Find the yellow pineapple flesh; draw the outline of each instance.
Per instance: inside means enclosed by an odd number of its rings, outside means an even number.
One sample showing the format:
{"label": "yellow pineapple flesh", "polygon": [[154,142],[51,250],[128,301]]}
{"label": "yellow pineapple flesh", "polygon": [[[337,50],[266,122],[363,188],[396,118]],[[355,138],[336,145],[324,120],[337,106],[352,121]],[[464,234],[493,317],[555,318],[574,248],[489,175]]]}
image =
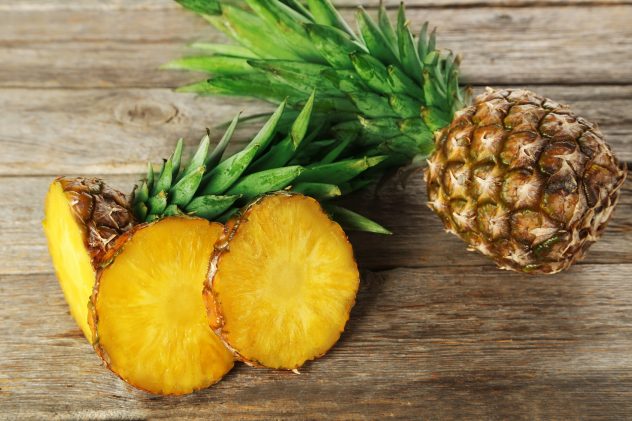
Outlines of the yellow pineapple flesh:
{"label": "yellow pineapple flesh", "polygon": [[92,339],[88,322],[88,304],[96,277],[95,267],[98,263],[101,255],[105,253],[116,238],[132,226],[133,219],[123,194],[110,188],[99,179],[74,178],[58,178],[51,184],[45,202],[45,218],[42,225],[48,241],[48,246],[57,277],[73,317],[88,340]]}
{"label": "yellow pineapple flesh", "polygon": [[95,338],[95,348],[111,370],[124,380],[136,387],[152,393],[180,395],[210,386],[220,380],[233,366],[233,356],[209,327],[201,293],[215,242],[222,232],[222,225],[197,218],[169,217],[154,223],[138,226],[127,234],[127,239],[119,246],[111,250],[112,262],[100,272],[92,299],[91,320]]}
{"label": "yellow pineapple flesh", "polygon": [[48,246],[59,281],[73,317],[87,338],[92,336],[87,322],[88,310],[88,301],[91,294],[95,278],[95,271],[92,266],[90,255],[84,244],[84,228],[77,223],[62,188],[59,183],[52,183],[46,201],[46,218],[44,222],[44,227],[48,240]]}
{"label": "yellow pineapple flesh", "polygon": [[344,328],[355,300],[359,282],[359,274],[351,246],[340,226],[328,217],[315,199],[304,196],[284,193],[277,193],[259,199],[228,224],[224,235],[218,242],[211,266],[210,281],[204,289],[211,325],[238,357],[249,364],[281,369],[296,369],[307,361],[323,355],[335,344]]}

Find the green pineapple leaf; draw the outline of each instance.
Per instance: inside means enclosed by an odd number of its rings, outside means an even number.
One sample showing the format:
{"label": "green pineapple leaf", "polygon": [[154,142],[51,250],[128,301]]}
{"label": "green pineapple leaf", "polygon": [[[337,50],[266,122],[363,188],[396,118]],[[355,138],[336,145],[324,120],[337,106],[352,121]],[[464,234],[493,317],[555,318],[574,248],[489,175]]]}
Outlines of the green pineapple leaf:
{"label": "green pineapple leaf", "polygon": [[176,179],[180,171],[182,153],[183,149],[183,140],[184,139],[180,138],[177,143],[174,151],[171,158],[173,164],[172,167],[172,179]]}
{"label": "green pineapple leaf", "polygon": [[350,69],[352,65],[349,55],[356,52],[369,52],[363,45],[356,42],[344,32],[334,27],[315,24],[306,24],[306,29],[311,41],[316,49],[320,52],[321,56],[335,69]]}
{"label": "green pineapple leaf", "polygon": [[232,195],[240,195],[249,200],[254,198],[262,194],[274,191],[282,190],[295,180],[305,169],[301,166],[286,166],[262,171],[250,174],[241,179],[230,188],[227,194]]}
{"label": "green pineapple leaf", "polygon": [[187,70],[204,72],[215,75],[238,75],[252,73],[253,69],[248,63],[248,58],[224,56],[220,55],[215,55],[211,56],[193,56],[181,58],[169,62],[161,66],[162,69]]}
{"label": "green pineapple leaf", "polygon": [[369,232],[373,233],[389,235],[393,233],[376,222],[371,220],[370,219],[350,210],[340,206],[325,204],[324,208],[331,216],[335,220],[345,229]]}
{"label": "green pineapple leaf", "polygon": [[210,15],[217,15],[222,13],[221,2],[218,0],[176,0],[177,3],[190,10],[194,12],[199,14]]}
{"label": "green pineapple leaf", "polygon": [[271,146],[270,150],[252,165],[252,171],[259,171],[281,167],[287,164],[295,155],[305,137],[309,124],[315,96],[313,91],[305,105],[293,123],[289,135],[275,145]]}
{"label": "green pineapple leaf", "polygon": [[205,185],[202,191],[203,195],[220,195],[227,191],[229,187],[235,183],[260,151],[265,149],[271,140],[276,128],[276,126],[283,112],[285,105],[284,101],[277,109],[272,116],[248,145],[242,150],[221,163],[214,168],[203,177],[202,183]]}
{"label": "green pineapple leaf", "polygon": [[185,207],[185,211],[189,214],[212,220],[226,212],[241,196],[221,195],[222,196],[213,195],[203,195],[195,198]]}
{"label": "green pineapple leaf", "polygon": [[205,171],[205,166],[201,165],[185,174],[169,191],[170,203],[179,206],[186,206],[194,196],[199,186]]}
{"label": "green pineapple leaf", "polygon": [[310,20],[298,12],[277,0],[246,0],[247,3],[273,33],[278,35],[276,42],[277,46],[279,43],[286,44],[296,54],[304,60],[317,62],[323,59],[311,43],[303,25],[304,24],[310,22]]}
{"label": "green pineapple leaf", "polygon": [[154,189],[152,193],[154,195],[158,194],[158,193],[163,191],[168,190],[171,185],[171,182],[173,178],[173,163],[171,157],[164,164],[158,179],[154,185]]}
{"label": "green pineapple leaf", "polygon": [[360,53],[352,53],[350,56],[353,66],[360,78],[365,82],[367,86],[377,92],[388,93],[392,93],[388,80],[388,73],[386,67],[378,60],[368,54]]}
{"label": "green pineapple leaf", "polygon": [[209,53],[227,57],[254,59],[258,58],[258,56],[248,49],[239,45],[229,44],[221,44],[201,42],[195,42],[189,45],[190,48],[202,51]]}
{"label": "green pineapple leaf", "polygon": [[216,166],[220,161],[232,137],[240,117],[240,113],[238,113],[233,119],[219,142],[213,150],[207,157],[204,163],[208,168],[212,168]]}
{"label": "green pineapple leaf", "polygon": [[335,8],[330,0],[307,0],[308,6],[313,16],[314,22],[324,26],[331,27],[342,31],[355,38],[355,35],[353,31]]}
{"label": "green pineapple leaf", "polygon": [[380,1],[378,12],[378,24],[381,31],[389,45],[394,52],[398,47],[397,37],[394,30],[393,26],[389,18],[386,10],[382,1]]}
{"label": "green pineapple leaf", "polygon": [[292,187],[292,191],[298,193],[314,197],[318,200],[324,200],[333,198],[343,195],[340,189],[337,185],[324,183],[302,182]]}
{"label": "green pineapple leaf", "polygon": [[387,156],[375,156],[369,158],[367,157],[347,160],[326,164],[316,164],[309,167],[295,180],[298,182],[321,182],[335,184],[348,181],[370,168],[377,165],[387,159]]}
{"label": "green pineapple leaf", "polygon": [[196,171],[203,167],[207,156],[210,143],[210,138],[208,134],[202,138],[199,144],[198,148],[189,162],[184,169],[180,174],[176,180],[180,180],[184,178],[189,174]]}
{"label": "green pineapple leaf", "polygon": [[148,162],[148,165],[146,178],[145,182],[149,189],[149,191],[153,191],[154,177],[154,170],[152,165],[151,162]]}
{"label": "green pineapple leaf", "polygon": [[167,195],[164,191],[160,191],[159,193],[149,198],[147,202],[148,204],[149,214],[152,215],[159,216],[163,213],[167,206]]}
{"label": "green pineapple leaf", "polygon": [[222,5],[222,16],[207,16],[206,19],[218,28],[250,50],[259,57],[264,58],[274,58],[290,60],[301,60],[301,57],[295,53],[292,49],[288,48],[286,44],[275,41],[274,32],[270,31],[266,22],[256,15],[240,8],[229,5]]}
{"label": "green pineapple leaf", "polygon": [[369,51],[372,56],[386,64],[394,64],[398,63],[398,59],[396,53],[390,46],[380,29],[368,14],[365,9],[360,7],[356,15],[356,19],[359,30],[363,40]]}
{"label": "green pineapple leaf", "polygon": [[407,25],[403,3],[401,3],[398,15],[397,33],[399,56],[404,70],[416,83],[421,83],[422,79],[422,67],[418,52],[414,44],[413,37]]}

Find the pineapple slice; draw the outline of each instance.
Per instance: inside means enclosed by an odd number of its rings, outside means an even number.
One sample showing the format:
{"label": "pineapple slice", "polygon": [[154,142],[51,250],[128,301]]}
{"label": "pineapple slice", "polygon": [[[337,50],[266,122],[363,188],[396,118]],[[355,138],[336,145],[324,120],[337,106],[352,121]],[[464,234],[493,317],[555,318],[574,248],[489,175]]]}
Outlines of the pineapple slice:
{"label": "pineapple slice", "polygon": [[169,217],[151,224],[139,225],[124,236],[124,240],[107,254],[112,261],[100,271],[91,301],[91,322],[95,338],[95,349],[112,371],[132,385],[152,393],[180,395],[210,386],[220,380],[233,366],[233,356],[209,327],[205,308],[201,293],[215,242],[222,232],[222,225],[198,218]]}
{"label": "pineapple slice", "polygon": [[228,223],[223,236],[217,244],[204,294],[211,326],[238,358],[251,365],[282,369],[297,369],[307,361],[323,355],[336,343],[345,327],[359,287],[359,274],[351,246],[341,227],[327,216],[316,200],[306,196],[282,192],[263,197],[251,205],[239,216]]}
{"label": "pineapple slice", "polygon": [[43,225],[56,274],[73,317],[87,339],[91,340],[91,333],[88,323],[88,304],[96,277],[96,268],[100,259],[118,236],[129,229],[133,223],[132,213],[123,194],[110,188],[102,181],[98,179],[74,178],[58,178],[51,184],[45,202],[45,217]]}

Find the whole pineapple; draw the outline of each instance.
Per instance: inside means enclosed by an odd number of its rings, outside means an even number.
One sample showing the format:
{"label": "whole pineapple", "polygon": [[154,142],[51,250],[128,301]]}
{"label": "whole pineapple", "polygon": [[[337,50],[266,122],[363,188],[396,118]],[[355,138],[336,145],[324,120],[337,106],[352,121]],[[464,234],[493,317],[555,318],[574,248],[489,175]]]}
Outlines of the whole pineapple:
{"label": "whole pineapple", "polygon": [[[353,32],[329,0],[307,0],[307,6],[295,0],[249,0],[239,3],[216,0],[176,0],[236,40],[239,45],[193,44],[208,54],[183,58],[167,64],[167,68],[205,71],[212,78],[180,89],[201,94],[251,96],[275,102],[287,101],[290,106],[301,106],[315,88],[314,117],[324,122],[315,133],[316,139],[335,138],[339,156],[381,156],[380,170],[411,164],[415,167],[427,166],[426,176],[430,207],[442,218],[446,228],[492,259],[502,268],[534,273],[553,273],[564,269],[583,256],[587,248],[599,237],[612,212],[627,171],[624,164],[618,162],[595,125],[574,115],[568,108],[524,90],[490,90],[468,106],[468,97],[458,84],[458,57],[437,51],[434,33],[425,24],[416,40],[410,31],[402,3],[394,26],[382,5],[376,22],[361,7],[357,14],[358,33]],[[307,156],[307,162],[315,162],[322,156],[317,153]]]}
{"label": "whole pineapple", "polygon": [[493,258],[501,268],[540,273],[554,273],[565,269],[583,256],[588,247],[598,239],[610,217],[626,174],[625,166],[617,161],[595,125],[575,115],[566,107],[528,91],[520,90],[490,90],[476,98],[473,105],[460,111],[449,126],[437,133],[435,151],[428,161],[428,167],[425,173],[430,207],[441,217],[447,230],[457,235],[470,244],[471,248]]}

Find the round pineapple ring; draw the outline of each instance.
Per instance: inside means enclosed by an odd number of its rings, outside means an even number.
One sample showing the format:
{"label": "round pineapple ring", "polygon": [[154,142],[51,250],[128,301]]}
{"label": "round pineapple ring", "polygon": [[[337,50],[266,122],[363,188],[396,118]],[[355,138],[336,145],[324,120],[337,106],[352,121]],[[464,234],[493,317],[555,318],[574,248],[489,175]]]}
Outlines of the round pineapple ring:
{"label": "round pineapple ring", "polygon": [[314,198],[283,192],[266,196],[253,203],[238,217],[227,224],[224,236],[218,241],[204,293],[211,326],[240,359],[249,364],[279,369],[296,369],[307,361],[323,355],[336,343],[345,327],[359,287],[359,274],[350,243],[340,226],[332,221]]}
{"label": "round pineapple ring", "polygon": [[201,293],[215,242],[222,232],[222,225],[197,218],[169,217],[154,223],[138,226],[126,235],[127,239],[115,247],[110,254],[113,259],[109,265],[99,272],[91,302],[91,324],[96,337],[95,348],[110,369],[133,386],[152,393],[180,395],[210,386],[220,380],[233,366],[233,356],[209,327]]}

